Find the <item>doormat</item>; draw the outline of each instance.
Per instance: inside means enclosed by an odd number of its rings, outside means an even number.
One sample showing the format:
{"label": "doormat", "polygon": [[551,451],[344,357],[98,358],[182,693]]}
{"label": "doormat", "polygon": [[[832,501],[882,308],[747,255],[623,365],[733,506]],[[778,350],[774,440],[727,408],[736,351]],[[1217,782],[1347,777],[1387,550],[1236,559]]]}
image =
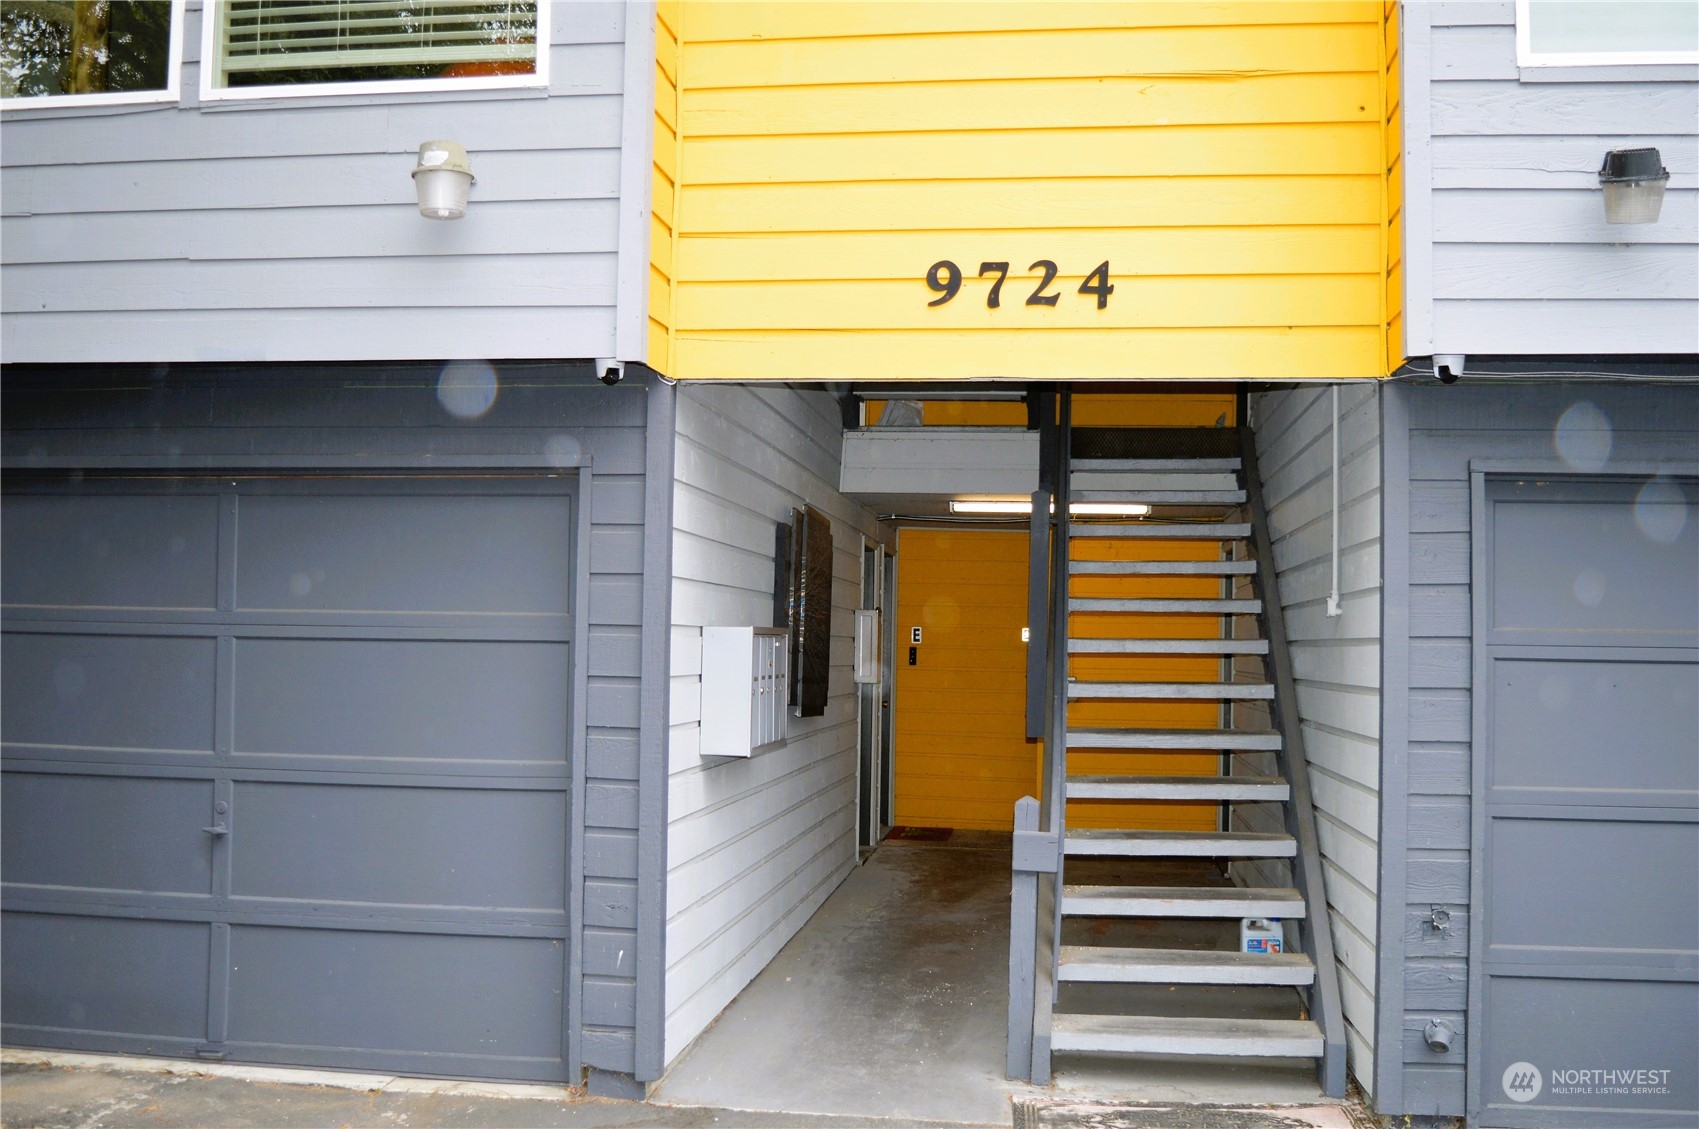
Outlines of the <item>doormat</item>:
{"label": "doormat", "polygon": [[886,839],[904,841],[929,842],[944,842],[950,840],[954,829],[945,828],[896,826],[886,835]]}
{"label": "doormat", "polygon": [[1162,1103],[1124,1103],[1053,1098],[1014,1097],[1013,1101],[1013,1129],[1353,1129],[1359,1124],[1345,1107],[1336,1105],[1286,1106],[1235,1106]]}

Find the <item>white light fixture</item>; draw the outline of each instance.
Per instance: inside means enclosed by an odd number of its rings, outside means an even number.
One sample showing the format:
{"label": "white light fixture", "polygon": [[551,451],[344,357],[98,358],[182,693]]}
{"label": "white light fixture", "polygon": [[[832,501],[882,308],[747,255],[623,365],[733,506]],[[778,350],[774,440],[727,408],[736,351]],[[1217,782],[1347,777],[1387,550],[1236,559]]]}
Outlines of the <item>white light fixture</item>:
{"label": "white light fixture", "polygon": [[[1031,501],[967,500],[951,500],[950,512],[954,514],[981,515],[1030,515],[1032,510]],[[1126,503],[1097,503],[1084,502],[1069,504],[1070,516],[1145,516],[1151,512],[1151,506],[1146,504]],[[1053,502],[1050,510],[1054,512]]]}
{"label": "white light fixture", "polygon": [[415,184],[420,213],[427,218],[439,220],[457,220],[465,214],[471,185],[476,182],[469,165],[465,148],[457,142],[445,140],[423,142],[419,150],[418,162],[412,173]]}
{"label": "white light fixture", "polygon": [[1670,174],[1663,165],[1659,151],[1655,148],[1608,150],[1598,174],[1604,197],[1607,224],[1640,224],[1656,222]]}

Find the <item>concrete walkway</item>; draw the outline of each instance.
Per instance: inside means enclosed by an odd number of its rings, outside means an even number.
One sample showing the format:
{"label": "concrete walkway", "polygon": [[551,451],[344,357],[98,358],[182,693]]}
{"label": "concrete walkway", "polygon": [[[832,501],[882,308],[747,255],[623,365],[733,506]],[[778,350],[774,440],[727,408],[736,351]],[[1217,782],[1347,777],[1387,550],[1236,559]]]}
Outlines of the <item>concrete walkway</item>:
{"label": "concrete walkway", "polygon": [[[1056,1099],[1298,1106],[1317,1110],[1303,1124],[1349,1126],[1345,1112],[1322,1096],[1308,1060],[1057,1058],[1055,1086],[1038,1088],[1005,1080],[1009,835],[958,832],[946,843],[885,841],[671,1069],[655,1093],[662,1101],[747,1109],[1008,1125],[1013,1099],[1029,1099],[1034,1109]],[[1151,1014],[1173,1007],[1167,987],[1155,986],[1139,1004]],[[1143,943],[1203,948],[1214,938],[1148,938]],[[1249,1007],[1294,1007],[1294,1000],[1250,1000]],[[1174,928],[1196,930],[1197,923],[1180,922]]]}

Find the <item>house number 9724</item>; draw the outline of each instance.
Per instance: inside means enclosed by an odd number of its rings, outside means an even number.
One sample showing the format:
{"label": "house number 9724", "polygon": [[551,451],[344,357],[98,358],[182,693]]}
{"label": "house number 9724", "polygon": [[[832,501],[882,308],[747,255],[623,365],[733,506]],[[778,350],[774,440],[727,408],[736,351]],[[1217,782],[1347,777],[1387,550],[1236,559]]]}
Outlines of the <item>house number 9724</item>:
{"label": "house number 9724", "polygon": [[[941,296],[927,304],[933,307],[948,303],[960,292],[963,282],[963,271],[954,261],[940,260],[927,271],[926,280],[928,287]],[[1060,293],[1047,293],[1058,273],[1057,263],[1049,260],[1040,260],[1031,264],[1026,270],[1041,273],[1036,285],[1024,301],[1027,306],[1057,306]],[[1098,310],[1105,309],[1114,287],[1109,280],[1109,262],[1105,261],[1088,274],[1077,289],[1078,294],[1095,296]],[[981,262],[978,277],[994,276],[987,296],[986,307],[994,309],[1001,307],[1001,291],[1010,271],[1010,262]]]}

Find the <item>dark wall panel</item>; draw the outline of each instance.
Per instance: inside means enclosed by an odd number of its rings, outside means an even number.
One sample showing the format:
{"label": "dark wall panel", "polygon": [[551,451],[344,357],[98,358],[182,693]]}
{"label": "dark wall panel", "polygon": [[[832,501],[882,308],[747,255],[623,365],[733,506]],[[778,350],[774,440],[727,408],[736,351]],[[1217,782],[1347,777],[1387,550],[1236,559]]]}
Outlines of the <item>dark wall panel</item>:
{"label": "dark wall panel", "polygon": [[136,635],[49,634],[7,630],[3,679],[0,683],[0,733],[7,744],[62,745],[121,750],[143,749],[210,752],[214,745],[214,697],[216,646],[215,639]]}
{"label": "dark wall panel", "polygon": [[[93,608],[158,607],[211,609],[217,605],[217,501],[212,497],[134,496],[15,496],[8,499],[0,517],[0,589],[7,606],[32,605]],[[52,564],[42,568],[44,553]]]}
{"label": "dark wall panel", "polygon": [[40,914],[4,914],[4,946],[0,948],[0,1006],[9,1034],[29,1028],[55,1045],[75,1045],[75,1032],[134,1033],[144,1037],[204,1041],[206,1034],[210,926],[198,923]]}
{"label": "dark wall panel", "polygon": [[3,820],[0,871],[5,883],[103,890],[207,895],[211,893],[211,840],[203,829],[213,821],[214,786],[210,779],[66,775],[15,772],[7,775],[0,798]]}
{"label": "dark wall panel", "polygon": [[[566,799],[564,792],[237,781],[231,810],[236,841],[230,890],[236,896],[321,902],[400,904],[439,907],[493,907],[563,912],[565,907]],[[443,835],[444,828],[461,829],[457,835]]]}

